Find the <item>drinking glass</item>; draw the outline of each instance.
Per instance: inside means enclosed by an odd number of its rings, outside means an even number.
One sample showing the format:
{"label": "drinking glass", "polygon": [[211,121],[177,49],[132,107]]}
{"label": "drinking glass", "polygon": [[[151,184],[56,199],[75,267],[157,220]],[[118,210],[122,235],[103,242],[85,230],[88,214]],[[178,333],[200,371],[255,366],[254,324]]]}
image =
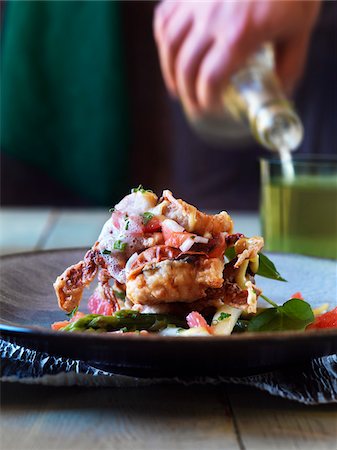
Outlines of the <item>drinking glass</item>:
{"label": "drinking glass", "polygon": [[263,235],[265,239],[265,249],[272,251],[288,252],[337,259],[337,155],[295,155],[286,167],[278,158],[265,158],[261,160],[261,185],[260,214]]}

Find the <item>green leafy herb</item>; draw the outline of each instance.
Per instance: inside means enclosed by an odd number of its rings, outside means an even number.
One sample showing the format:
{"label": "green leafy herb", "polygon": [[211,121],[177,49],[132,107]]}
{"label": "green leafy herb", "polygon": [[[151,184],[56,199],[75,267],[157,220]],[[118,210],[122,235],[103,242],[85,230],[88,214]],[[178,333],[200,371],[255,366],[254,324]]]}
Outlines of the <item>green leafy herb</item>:
{"label": "green leafy herb", "polygon": [[229,261],[230,261],[236,257],[236,255],[235,248],[233,247],[228,247],[225,252],[225,255]]}
{"label": "green leafy herb", "polygon": [[125,226],[125,230],[128,230],[129,228],[130,221],[129,221],[128,217],[125,217],[125,223],[126,221]]}
{"label": "green leafy herb", "polygon": [[103,255],[110,255],[111,253],[111,251],[107,249],[104,249],[102,252]]}
{"label": "green leafy herb", "polygon": [[112,207],[109,209],[110,214],[111,213],[115,211],[115,209],[116,208]]}
{"label": "green leafy herb", "polygon": [[121,291],[114,290],[113,292],[116,298],[117,297],[118,299],[125,300],[125,293]]}
{"label": "green leafy herb", "polygon": [[128,245],[120,240],[118,240],[114,242],[114,248],[115,250],[124,251],[126,248],[127,246]]}
{"label": "green leafy herb", "polygon": [[264,277],[280,281],[287,281],[280,274],[271,260],[265,255],[261,253],[259,253],[259,266],[258,270],[256,274]]}
{"label": "green leafy herb", "polygon": [[70,320],[71,319],[72,319],[77,312],[78,310],[78,306],[76,306],[71,312],[66,314]]}
{"label": "green leafy herb", "polygon": [[223,320],[231,316],[231,314],[223,312],[222,311],[217,319],[218,322]]}
{"label": "green leafy herb", "polygon": [[146,212],[142,214],[143,220],[143,224],[146,225],[154,216],[155,215],[149,212]]}
{"label": "green leafy herb", "polygon": [[238,319],[233,329],[233,332],[236,333],[241,333],[247,331],[249,323],[249,321],[247,320],[242,319]]}
{"label": "green leafy herb", "polygon": [[299,299],[290,299],[281,306],[269,308],[265,310],[251,319],[248,326],[248,331],[276,331],[299,330],[304,330],[308,325],[314,321],[313,311],[308,303]]}
{"label": "green leafy herb", "polygon": [[142,192],[140,193],[153,192],[152,190],[144,189],[144,187],[140,184],[137,188],[133,188],[131,189],[131,193]]}

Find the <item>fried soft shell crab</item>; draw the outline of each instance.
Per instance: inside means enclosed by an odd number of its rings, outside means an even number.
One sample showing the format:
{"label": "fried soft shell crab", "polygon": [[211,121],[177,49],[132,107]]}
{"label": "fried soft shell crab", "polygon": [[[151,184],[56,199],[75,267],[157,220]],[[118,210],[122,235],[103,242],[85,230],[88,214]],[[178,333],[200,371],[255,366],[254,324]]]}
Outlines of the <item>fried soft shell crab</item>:
{"label": "fried soft shell crab", "polygon": [[[224,211],[214,215],[207,215],[180,199],[176,199],[169,190],[164,190],[160,199],[152,192],[139,187],[126,196],[115,206],[110,217],[104,226],[97,241],[80,262],[68,268],[56,279],[54,286],[60,308],[69,313],[79,306],[84,289],[98,276],[98,284],[88,303],[89,309],[92,313],[110,315],[119,310],[133,310],[143,313],[161,313],[188,314],[193,311],[200,312],[211,309],[219,311],[224,304],[251,313],[256,313],[257,300],[260,290],[254,285],[254,275],[258,267],[258,254],[263,246],[263,239],[259,237],[247,238],[239,233],[233,234],[233,223],[228,213]],[[226,262],[225,251],[231,248],[235,249],[236,258]]]}

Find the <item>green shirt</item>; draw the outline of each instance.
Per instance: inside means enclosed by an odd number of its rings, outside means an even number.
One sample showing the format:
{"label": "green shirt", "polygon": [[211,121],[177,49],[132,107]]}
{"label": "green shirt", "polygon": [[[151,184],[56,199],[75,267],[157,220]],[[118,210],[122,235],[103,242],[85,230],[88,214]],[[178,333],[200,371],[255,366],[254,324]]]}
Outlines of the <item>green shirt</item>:
{"label": "green shirt", "polygon": [[128,129],[126,105],[126,90],[123,72],[123,56],[119,12],[119,2],[67,1],[12,1],[6,3],[2,39],[1,139],[3,151],[27,163],[41,168],[70,189],[98,205],[112,205],[128,190]]}

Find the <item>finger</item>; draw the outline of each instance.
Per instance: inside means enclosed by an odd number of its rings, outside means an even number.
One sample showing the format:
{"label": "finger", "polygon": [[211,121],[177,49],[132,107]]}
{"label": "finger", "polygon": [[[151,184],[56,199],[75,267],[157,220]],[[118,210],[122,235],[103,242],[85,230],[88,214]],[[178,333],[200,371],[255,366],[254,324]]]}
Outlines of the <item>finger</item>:
{"label": "finger", "polygon": [[158,47],[161,67],[165,83],[172,94],[177,95],[177,92],[175,76],[175,62],[179,49],[192,26],[192,17],[188,10],[178,9],[171,17],[171,18],[159,39],[157,43]]}
{"label": "finger", "polygon": [[195,84],[199,67],[205,55],[213,43],[213,38],[209,36],[208,38],[201,37],[193,28],[182,44],[176,59],[175,70],[175,76],[177,88],[179,95],[185,107],[190,114],[193,115],[198,112],[198,104]]}
{"label": "finger", "polygon": [[177,9],[179,5],[178,1],[165,0],[167,1],[163,1],[155,8],[153,24],[153,30],[155,39],[158,40],[166,26],[173,14]]}
{"label": "finger", "polygon": [[233,57],[229,48],[227,48],[223,45],[214,44],[205,56],[200,66],[196,83],[196,91],[197,101],[201,108],[210,111],[217,112],[222,109],[222,95],[223,91],[235,69],[238,65],[237,58]]}
{"label": "finger", "polygon": [[300,36],[297,36],[283,44],[278,44],[276,47],[276,69],[284,89],[288,94],[292,93],[304,72],[310,37],[310,34],[304,34]]}

